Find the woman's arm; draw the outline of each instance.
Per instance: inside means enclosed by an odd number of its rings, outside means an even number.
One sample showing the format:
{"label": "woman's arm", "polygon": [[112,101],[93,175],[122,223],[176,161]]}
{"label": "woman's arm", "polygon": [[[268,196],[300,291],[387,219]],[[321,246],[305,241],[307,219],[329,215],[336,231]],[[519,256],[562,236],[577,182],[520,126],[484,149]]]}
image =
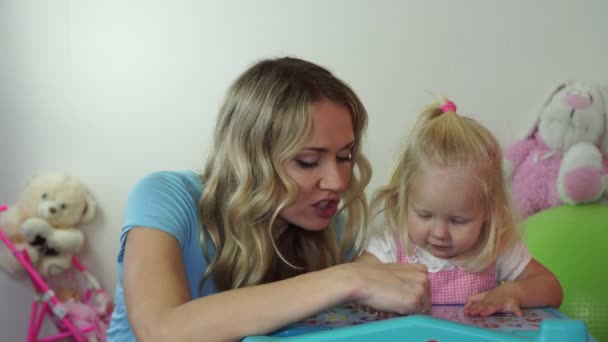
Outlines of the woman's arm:
{"label": "woman's arm", "polygon": [[527,308],[549,306],[557,308],[560,306],[563,298],[563,292],[560,284],[557,278],[545,267],[533,258],[521,274],[513,281],[508,281],[503,283],[495,289],[474,295],[469,298],[465,307],[465,313],[472,315],[488,316],[496,312],[512,312],[521,316],[521,308]]}
{"label": "woman's arm", "polygon": [[372,265],[361,263],[352,263],[335,266],[327,269],[268,284],[227,291],[190,301],[190,297],[179,244],[172,236],[159,230],[141,227],[135,227],[128,233],[124,261],[124,288],[127,311],[131,326],[138,341],[221,341],[238,340],[248,335],[265,334],[342,302],[353,301],[395,312],[406,313],[419,309],[428,281],[425,270],[415,265]]}
{"label": "woman's arm", "polygon": [[[384,269],[393,269],[397,272],[402,272],[405,270],[409,270],[402,274],[402,282],[411,288],[424,293],[418,296],[416,307],[410,307],[407,311],[397,312],[401,314],[410,314],[430,312],[431,306],[430,281],[428,275],[428,271],[426,266],[422,264],[383,263],[376,255],[366,251],[360,256],[354,260],[354,263],[362,263],[374,267],[380,267]],[[382,308],[383,303],[371,303],[373,304],[363,306],[360,308],[366,311],[370,310],[375,313],[387,311],[394,312],[390,307],[386,309]]]}

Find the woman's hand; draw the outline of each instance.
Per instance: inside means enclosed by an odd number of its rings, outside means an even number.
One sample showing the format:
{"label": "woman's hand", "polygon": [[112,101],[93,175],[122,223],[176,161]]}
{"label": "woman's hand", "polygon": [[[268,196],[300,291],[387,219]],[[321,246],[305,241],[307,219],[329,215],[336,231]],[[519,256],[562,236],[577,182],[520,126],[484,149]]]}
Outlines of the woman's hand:
{"label": "woman's hand", "polygon": [[430,296],[430,284],[426,266],[419,264],[404,264],[392,263],[384,264],[370,254],[366,254],[354,262],[343,265],[356,275],[357,285],[351,298],[356,304],[370,307],[380,311],[396,313],[402,315],[406,314],[430,312],[431,303]]}
{"label": "woman's hand", "polygon": [[482,292],[471,296],[467,299],[464,309],[465,314],[472,316],[488,316],[498,312],[511,312],[518,316],[522,316],[521,307],[521,299],[520,290],[517,283],[513,282],[506,282],[491,290]]}

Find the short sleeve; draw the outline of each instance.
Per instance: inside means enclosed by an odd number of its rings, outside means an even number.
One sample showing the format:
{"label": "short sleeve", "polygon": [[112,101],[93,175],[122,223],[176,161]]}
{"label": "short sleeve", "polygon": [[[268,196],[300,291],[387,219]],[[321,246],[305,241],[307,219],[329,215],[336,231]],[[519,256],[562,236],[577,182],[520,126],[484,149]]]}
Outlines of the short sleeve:
{"label": "short sleeve", "polygon": [[393,263],[397,262],[397,250],[393,235],[387,232],[382,234],[374,235],[370,238],[366,246],[366,251],[374,256],[384,263]]}
{"label": "short sleeve", "polygon": [[518,278],[530,262],[532,259],[531,255],[527,247],[520,238],[513,245],[511,249],[499,256],[497,262],[497,282],[506,281],[512,281]]}
{"label": "short sleeve", "polygon": [[122,261],[127,233],[133,228],[139,226],[154,228],[161,230],[175,237],[182,249],[192,234],[189,230],[196,226],[192,221],[196,215],[197,199],[193,197],[193,190],[186,180],[180,173],[172,172],[155,172],[140,179],[129,193],[126,205],[124,222],[121,232],[118,260]]}

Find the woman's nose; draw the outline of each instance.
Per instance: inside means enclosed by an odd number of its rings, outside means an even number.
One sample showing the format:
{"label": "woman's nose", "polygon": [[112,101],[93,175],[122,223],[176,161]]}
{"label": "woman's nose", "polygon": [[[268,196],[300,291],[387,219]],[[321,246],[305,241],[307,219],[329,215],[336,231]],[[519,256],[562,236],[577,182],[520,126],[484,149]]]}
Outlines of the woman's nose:
{"label": "woman's nose", "polygon": [[345,191],[348,184],[350,180],[350,174],[351,172],[350,168],[343,167],[339,164],[335,163],[334,164],[326,168],[324,174],[321,179],[320,184],[321,189],[325,190],[329,190],[337,193],[341,193]]}

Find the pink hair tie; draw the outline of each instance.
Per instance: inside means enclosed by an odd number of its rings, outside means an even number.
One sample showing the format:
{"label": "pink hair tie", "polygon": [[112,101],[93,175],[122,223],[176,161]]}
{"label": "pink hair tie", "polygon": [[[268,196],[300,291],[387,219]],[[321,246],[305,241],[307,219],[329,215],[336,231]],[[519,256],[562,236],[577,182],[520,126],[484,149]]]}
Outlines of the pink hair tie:
{"label": "pink hair tie", "polygon": [[451,101],[446,101],[441,107],[441,109],[443,113],[448,112],[453,112],[455,113],[457,109],[456,105]]}

